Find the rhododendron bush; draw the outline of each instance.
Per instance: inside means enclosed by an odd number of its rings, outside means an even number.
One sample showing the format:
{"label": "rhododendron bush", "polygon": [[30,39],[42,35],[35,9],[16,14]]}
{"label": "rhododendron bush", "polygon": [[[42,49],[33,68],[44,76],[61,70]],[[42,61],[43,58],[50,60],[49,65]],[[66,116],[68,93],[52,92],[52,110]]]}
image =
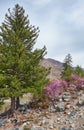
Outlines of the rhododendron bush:
{"label": "rhododendron bush", "polygon": [[51,82],[45,89],[45,91],[51,99],[54,99],[58,97],[60,93],[61,94],[67,86],[67,82],[63,80],[58,80],[60,81],[55,80]]}
{"label": "rhododendron bush", "polygon": [[71,77],[71,82],[70,80],[69,85],[68,87],[68,82],[67,82],[64,80],[56,80],[52,81],[49,85],[46,86],[45,91],[51,99],[56,99],[62,92],[66,90],[73,91],[77,88],[77,89],[82,90],[80,89],[84,88],[84,78],[79,77],[78,75],[72,74]]}
{"label": "rhododendron bush", "polygon": [[82,78],[79,76],[75,74],[72,74],[71,77],[71,81],[75,86],[79,88],[83,88],[84,86],[84,78]]}

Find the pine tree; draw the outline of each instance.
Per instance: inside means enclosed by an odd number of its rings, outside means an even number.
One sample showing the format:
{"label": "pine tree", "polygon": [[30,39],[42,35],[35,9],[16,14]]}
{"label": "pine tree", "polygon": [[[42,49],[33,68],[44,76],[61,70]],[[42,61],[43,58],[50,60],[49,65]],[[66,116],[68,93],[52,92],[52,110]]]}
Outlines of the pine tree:
{"label": "pine tree", "polygon": [[73,71],[72,64],[72,58],[70,54],[66,55],[66,56],[64,60],[63,67],[63,69],[61,75],[61,77],[65,79],[65,80],[69,82],[70,81],[70,77]]}
{"label": "pine tree", "polygon": [[42,49],[34,49],[34,46],[36,42],[39,32],[39,28],[34,26],[30,25],[30,20],[29,22],[28,16],[25,16],[25,10],[17,4],[16,4],[12,11],[11,12],[9,8],[8,10],[8,14],[5,15],[5,20],[0,27],[0,78],[1,82],[0,83],[0,97],[10,97],[11,99],[11,111],[13,112],[15,108],[19,108],[15,105],[18,104],[15,102],[17,98],[17,103],[19,98],[19,97],[23,95],[23,93],[28,92],[32,92],[36,94],[41,93],[42,91],[43,86],[47,84],[48,80],[46,77],[48,75],[49,71],[43,67],[41,67],[39,63],[41,59],[42,60],[46,53],[46,49],[45,45]]}
{"label": "pine tree", "polygon": [[84,71],[81,66],[77,65],[75,69],[74,68],[74,73],[79,76],[82,77],[84,77]]}

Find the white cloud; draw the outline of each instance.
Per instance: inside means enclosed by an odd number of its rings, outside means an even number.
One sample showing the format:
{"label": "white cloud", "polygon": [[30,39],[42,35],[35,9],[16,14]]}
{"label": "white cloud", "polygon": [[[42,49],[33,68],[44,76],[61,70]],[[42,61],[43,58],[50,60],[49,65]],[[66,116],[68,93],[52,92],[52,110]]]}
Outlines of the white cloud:
{"label": "white cloud", "polygon": [[84,60],[83,62],[84,56],[84,52],[75,52],[77,53],[74,52],[72,56],[73,56],[72,59],[73,57],[73,62],[75,66],[78,65],[82,65],[80,66],[84,68]]}
{"label": "white cloud", "polygon": [[[32,5],[34,5],[34,6],[38,6],[40,9],[41,7],[45,6],[54,0],[22,0],[32,4]],[[40,6],[40,7],[39,6]]]}
{"label": "white cloud", "polygon": [[40,6],[45,5],[51,2],[53,0],[32,0],[33,3],[37,5],[42,5]]}
{"label": "white cloud", "polygon": [[72,24],[74,25],[74,27],[78,28],[76,29],[84,28],[84,1],[80,0],[78,0],[78,1],[74,3],[76,4],[72,6],[70,10],[67,14],[67,21]]}
{"label": "white cloud", "polygon": [[[30,21],[31,24],[37,26],[35,27],[39,26],[40,30],[40,34],[37,41],[36,47],[41,48],[45,45],[46,45],[47,49],[48,52],[47,57],[49,57],[57,59],[61,61],[63,61],[64,57],[69,53],[71,54],[74,60],[74,65],[79,64],[83,64],[84,63],[82,59],[83,59],[84,51],[83,53],[84,43],[84,35],[83,37],[84,31],[84,0],[21,0],[15,0],[17,4],[19,2],[21,6],[23,6],[26,11],[26,13],[28,13]],[[9,2],[7,6],[5,5],[0,11],[4,12],[5,8],[8,9],[12,4],[11,9],[13,5],[12,2]],[[2,19],[2,16],[1,17]]]}

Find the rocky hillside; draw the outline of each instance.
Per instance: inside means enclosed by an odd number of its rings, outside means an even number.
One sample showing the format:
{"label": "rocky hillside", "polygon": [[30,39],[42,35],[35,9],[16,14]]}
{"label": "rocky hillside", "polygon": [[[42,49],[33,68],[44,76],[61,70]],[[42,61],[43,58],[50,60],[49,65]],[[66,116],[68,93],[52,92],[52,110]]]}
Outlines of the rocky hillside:
{"label": "rocky hillside", "polygon": [[[25,104],[20,107],[19,111],[15,111],[14,116],[15,117],[11,117],[8,119],[9,118],[4,118],[0,119],[0,130],[84,130],[84,90],[79,90],[81,91],[74,91],[70,92],[68,91],[64,92],[59,96],[58,100],[53,100],[53,101],[48,107],[44,109],[42,108],[42,104],[38,104],[41,106],[34,109],[33,110],[30,106],[30,104]],[[46,106],[47,102],[45,102],[44,106]],[[37,107],[37,104],[36,105]]]}
{"label": "rocky hillside", "polygon": [[60,79],[60,76],[62,68],[62,63],[58,61],[53,59],[47,58],[48,59],[43,59],[40,63],[41,65],[47,68],[51,68],[51,70],[49,76],[50,80],[59,79]]}

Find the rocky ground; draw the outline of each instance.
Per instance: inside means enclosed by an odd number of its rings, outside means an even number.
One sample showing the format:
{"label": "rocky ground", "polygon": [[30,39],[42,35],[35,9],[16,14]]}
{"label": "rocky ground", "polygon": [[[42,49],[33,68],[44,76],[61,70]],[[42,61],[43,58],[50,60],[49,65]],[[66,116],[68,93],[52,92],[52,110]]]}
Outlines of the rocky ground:
{"label": "rocky ground", "polygon": [[0,130],[84,130],[84,90],[80,90],[82,91],[68,92],[64,92],[63,94],[59,96],[59,99],[55,101],[56,100],[51,101],[54,103],[50,104],[49,108],[45,109],[37,108],[39,109],[31,109],[24,107],[23,108],[23,113],[19,112],[15,112],[14,117],[7,119],[8,118],[2,119],[0,119]]}

